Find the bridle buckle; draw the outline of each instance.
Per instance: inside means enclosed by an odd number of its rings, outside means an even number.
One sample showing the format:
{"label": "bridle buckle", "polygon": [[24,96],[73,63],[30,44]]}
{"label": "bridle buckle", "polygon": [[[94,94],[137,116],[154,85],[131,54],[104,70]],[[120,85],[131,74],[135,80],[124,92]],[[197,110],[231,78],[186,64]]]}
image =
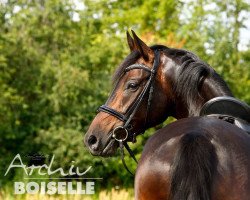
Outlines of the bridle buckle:
{"label": "bridle buckle", "polygon": [[122,126],[120,126],[116,127],[113,131],[112,136],[115,140],[119,142],[123,142],[127,139],[128,135],[128,130]]}

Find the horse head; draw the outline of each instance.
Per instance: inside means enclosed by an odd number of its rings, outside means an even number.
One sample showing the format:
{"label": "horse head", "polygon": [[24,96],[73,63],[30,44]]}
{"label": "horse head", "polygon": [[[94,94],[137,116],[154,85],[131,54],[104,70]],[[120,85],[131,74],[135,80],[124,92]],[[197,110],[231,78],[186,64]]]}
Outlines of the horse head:
{"label": "horse head", "polygon": [[[99,108],[99,112],[93,120],[85,137],[85,143],[89,148],[90,152],[95,155],[105,156],[114,154],[118,145],[117,141],[113,137],[118,131],[120,135],[125,134],[126,140],[131,142],[135,137],[135,136],[143,132],[148,128],[157,125],[167,118],[171,111],[172,98],[170,83],[163,75],[163,67],[166,61],[162,59],[162,52],[155,48],[149,47],[132,31],[134,40],[127,31],[127,41],[131,52],[125,59],[115,73],[113,79],[114,88],[105,104]],[[126,126],[125,130],[122,129]]]}
{"label": "horse head", "polygon": [[130,141],[134,142],[137,135],[144,132],[147,128],[152,127],[164,121],[168,116],[172,116],[178,119],[190,116],[197,116],[203,104],[210,99],[217,96],[230,96],[231,94],[226,84],[212,68],[201,60],[191,52],[185,50],[169,48],[162,45],[156,45],[149,47],[132,31],[133,39],[127,31],[127,41],[131,51],[116,71],[113,77],[114,88],[105,104],[98,109],[98,113],[92,122],[85,137],[85,144],[93,155],[108,156],[114,154],[120,142]]}

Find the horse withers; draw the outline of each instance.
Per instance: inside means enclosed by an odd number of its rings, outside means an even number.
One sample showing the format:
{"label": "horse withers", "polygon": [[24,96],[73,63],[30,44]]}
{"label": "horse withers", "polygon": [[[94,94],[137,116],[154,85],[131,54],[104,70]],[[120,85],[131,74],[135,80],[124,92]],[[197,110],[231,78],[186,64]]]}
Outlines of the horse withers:
{"label": "horse withers", "polygon": [[131,52],[118,68],[113,78],[114,88],[105,105],[101,106],[98,113],[91,124],[85,138],[85,144],[93,155],[104,156],[110,156],[114,154],[119,145],[135,140],[136,136],[144,132],[147,128],[152,127],[162,122],[169,116],[176,117],[177,121],[167,126],[154,135],[146,144],[136,172],[135,187],[136,199],[248,199],[250,188],[249,178],[250,154],[249,150],[250,142],[249,136],[239,128],[227,122],[211,117],[198,117],[202,107],[207,101],[220,96],[233,96],[223,79],[208,65],[191,52],[179,49],[174,49],[159,45],[149,47],[132,31],[134,39],[127,33],[127,39]]}

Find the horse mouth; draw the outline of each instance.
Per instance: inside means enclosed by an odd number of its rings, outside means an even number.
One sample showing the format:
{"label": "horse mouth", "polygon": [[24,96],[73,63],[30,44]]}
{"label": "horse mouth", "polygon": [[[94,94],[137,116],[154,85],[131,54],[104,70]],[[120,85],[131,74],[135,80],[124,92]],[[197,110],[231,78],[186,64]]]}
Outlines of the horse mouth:
{"label": "horse mouth", "polygon": [[101,153],[100,156],[105,157],[111,156],[115,154],[116,150],[117,150],[118,144],[116,140],[112,138],[107,144]]}

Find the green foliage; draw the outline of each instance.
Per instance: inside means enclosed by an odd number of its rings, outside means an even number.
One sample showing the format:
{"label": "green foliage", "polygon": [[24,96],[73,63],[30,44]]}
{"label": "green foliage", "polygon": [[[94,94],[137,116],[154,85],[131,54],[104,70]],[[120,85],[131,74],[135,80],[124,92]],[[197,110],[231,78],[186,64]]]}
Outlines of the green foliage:
{"label": "green foliage", "polygon": [[[230,6],[220,1],[211,2],[207,0],[191,1],[186,2],[172,0],[164,1],[156,0],[122,1],[98,1],[84,0],[84,9],[80,10],[70,1],[64,0],[26,0],[14,1],[10,0],[5,3],[0,4],[0,136],[0,152],[1,156],[0,174],[4,174],[8,165],[17,153],[24,155],[36,153],[55,155],[55,167],[63,166],[67,168],[71,165],[71,161],[75,161],[75,166],[94,166],[88,176],[104,177],[103,187],[117,185],[132,186],[133,180],[123,168],[119,157],[104,159],[92,157],[84,147],[82,138],[95,114],[95,109],[105,101],[111,88],[111,74],[129,52],[125,38],[125,31],[132,27],[134,29],[151,43],[161,41],[179,45],[194,52],[216,69],[226,80],[236,96],[250,104],[250,48],[246,43],[244,51],[239,48],[240,31],[244,26],[244,17],[240,17],[242,13],[249,12],[250,5],[242,0],[233,1]],[[145,135],[138,138],[138,143],[132,145],[138,159],[147,139],[156,129],[151,129]],[[13,173],[0,180],[0,186],[13,178],[23,176]],[[127,159],[128,166],[133,170],[137,167],[131,159]],[[79,15],[79,20],[74,18]]]}

